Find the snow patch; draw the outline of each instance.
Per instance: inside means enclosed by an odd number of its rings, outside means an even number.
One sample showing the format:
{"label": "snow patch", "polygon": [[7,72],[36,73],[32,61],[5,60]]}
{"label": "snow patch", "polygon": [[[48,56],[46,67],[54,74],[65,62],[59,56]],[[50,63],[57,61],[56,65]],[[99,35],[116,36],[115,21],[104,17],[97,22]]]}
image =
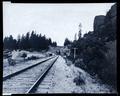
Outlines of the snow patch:
{"label": "snow patch", "polygon": [[[43,89],[38,89],[41,90],[36,92],[38,93],[110,93],[110,89],[107,85],[101,84],[98,82],[100,80],[97,80],[91,77],[88,73],[83,70],[79,68],[74,66],[73,64],[67,65],[65,60],[60,55],[58,59],[55,63],[46,77],[43,82],[44,84],[44,81],[48,81],[52,83],[48,85],[45,83],[48,87],[49,88]],[[78,76],[81,75],[81,77],[84,81],[86,83],[79,86],[75,85],[77,84],[73,82],[76,77]],[[113,90],[112,92],[114,92]]]}

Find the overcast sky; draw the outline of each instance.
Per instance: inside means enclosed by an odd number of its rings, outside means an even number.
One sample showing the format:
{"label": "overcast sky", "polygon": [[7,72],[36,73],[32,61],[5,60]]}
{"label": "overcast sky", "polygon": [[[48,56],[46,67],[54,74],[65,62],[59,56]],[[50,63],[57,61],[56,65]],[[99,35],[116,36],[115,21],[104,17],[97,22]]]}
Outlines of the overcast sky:
{"label": "overcast sky", "polygon": [[74,40],[74,36],[76,32],[77,34],[79,30],[78,24],[79,25],[80,21],[82,24],[82,34],[87,33],[85,32],[92,31],[93,29],[93,25],[94,17],[97,15],[106,15],[106,13],[111,7],[114,3],[84,3],[58,4],[44,4],[46,3],[38,4],[23,4],[25,3],[19,4],[15,3],[3,2],[3,37],[11,35],[13,35],[14,38],[17,38],[18,34],[22,35],[23,34],[27,34],[25,33],[30,32],[35,29],[36,33],[41,33],[43,36],[45,33],[46,37],[49,37],[53,40],[51,41],[56,41],[58,45],[63,45],[64,41],[66,37],[70,40]]}

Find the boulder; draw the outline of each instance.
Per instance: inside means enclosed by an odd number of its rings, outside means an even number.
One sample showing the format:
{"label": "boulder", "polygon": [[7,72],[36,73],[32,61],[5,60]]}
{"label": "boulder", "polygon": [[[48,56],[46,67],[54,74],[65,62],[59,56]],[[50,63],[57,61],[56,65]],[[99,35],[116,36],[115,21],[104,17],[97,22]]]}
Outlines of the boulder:
{"label": "boulder", "polygon": [[105,16],[103,15],[98,15],[100,16],[96,16],[94,20],[94,30],[96,33],[98,29],[99,31],[99,29],[104,23]]}

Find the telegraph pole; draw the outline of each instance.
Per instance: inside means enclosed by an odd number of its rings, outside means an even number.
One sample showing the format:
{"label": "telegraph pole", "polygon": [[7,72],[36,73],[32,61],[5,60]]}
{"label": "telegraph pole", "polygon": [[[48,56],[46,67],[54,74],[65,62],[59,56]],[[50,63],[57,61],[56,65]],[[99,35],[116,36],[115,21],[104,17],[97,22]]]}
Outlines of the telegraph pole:
{"label": "telegraph pole", "polygon": [[79,49],[77,48],[73,48],[74,50],[74,60],[76,56],[76,49]]}
{"label": "telegraph pole", "polygon": [[68,49],[68,56],[70,56],[70,49]]}

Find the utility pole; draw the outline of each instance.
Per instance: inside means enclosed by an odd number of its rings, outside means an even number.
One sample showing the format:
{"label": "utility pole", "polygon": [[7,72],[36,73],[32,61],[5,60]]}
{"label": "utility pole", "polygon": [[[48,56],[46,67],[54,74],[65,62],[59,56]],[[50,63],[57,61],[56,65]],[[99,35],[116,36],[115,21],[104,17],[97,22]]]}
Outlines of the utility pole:
{"label": "utility pole", "polygon": [[70,55],[70,49],[67,51],[69,51],[68,54],[69,57]]}
{"label": "utility pole", "polygon": [[76,56],[76,49],[79,49],[77,48],[73,48],[74,50],[74,60]]}
{"label": "utility pole", "polygon": [[77,34],[75,32],[74,40],[77,41]]}

